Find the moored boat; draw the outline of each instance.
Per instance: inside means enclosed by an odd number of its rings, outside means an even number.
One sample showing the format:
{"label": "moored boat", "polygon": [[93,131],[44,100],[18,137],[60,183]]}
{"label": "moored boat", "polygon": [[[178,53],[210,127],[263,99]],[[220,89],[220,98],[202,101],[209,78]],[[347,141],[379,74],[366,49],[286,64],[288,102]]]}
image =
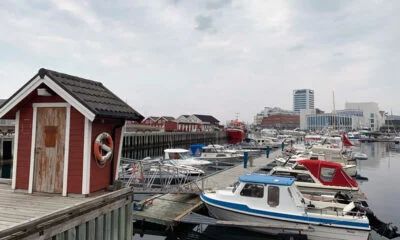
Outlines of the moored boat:
{"label": "moored boat", "polygon": [[[294,178],[278,177],[259,174],[248,174],[240,177],[238,182],[232,187],[221,190],[201,193],[201,199],[206,205],[211,216],[221,220],[247,222],[249,226],[247,229],[275,235],[283,233],[290,233],[297,234],[298,231],[289,229],[301,226],[307,227],[311,230],[307,232],[308,239],[368,239],[369,237],[371,228],[376,229],[387,229],[386,237],[390,238],[399,236],[396,228],[380,221],[370,210],[359,203],[353,201],[348,204],[344,204],[326,201],[318,201],[306,199],[294,184]],[[258,223],[276,225],[283,225],[287,228],[251,228],[252,223]]]}
{"label": "moored boat", "polygon": [[[201,198],[205,203],[211,215],[218,219],[236,221],[282,225],[289,227],[301,226],[309,227],[313,230],[307,233],[309,239],[368,239],[371,229],[368,219],[365,214],[356,215],[355,206],[353,202],[347,205],[327,202],[310,201],[303,197],[294,184],[294,178],[288,178],[263,175],[249,174],[240,177],[238,183],[231,188],[214,192],[206,192],[201,194]],[[296,233],[296,231],[281,229],[255,228],[250,230],[259,231],[273,235],[286,232]]]}

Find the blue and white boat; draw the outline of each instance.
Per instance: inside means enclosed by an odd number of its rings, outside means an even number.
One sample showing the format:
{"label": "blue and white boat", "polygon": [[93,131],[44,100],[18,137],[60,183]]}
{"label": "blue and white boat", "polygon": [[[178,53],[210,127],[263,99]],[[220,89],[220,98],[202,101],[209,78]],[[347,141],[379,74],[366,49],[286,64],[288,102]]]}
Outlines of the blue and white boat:
{"label": "blue and white boat", "polygon": [[298,234],[297,230],[289,230],[298,227],[308,227],[309,231],[306,232],[308,239],[368,239],[371,228],[367,211],[359,203],[351,202],[347,205],[332,201],[316,201],[305,198],[296,187],[294,184],[295,179],[291,178],[272,176],[261,174],[248,174],[240,177],[238,182],[231,187],[221,190],[210,192],[205,192],[201,194],[201,199],[206,205],[211,216],[221,220],[236,221],[252,223],[257,223],[286,226],[286,229],[272,228],[249,228],[253,230],[271,234],[291,233]]}

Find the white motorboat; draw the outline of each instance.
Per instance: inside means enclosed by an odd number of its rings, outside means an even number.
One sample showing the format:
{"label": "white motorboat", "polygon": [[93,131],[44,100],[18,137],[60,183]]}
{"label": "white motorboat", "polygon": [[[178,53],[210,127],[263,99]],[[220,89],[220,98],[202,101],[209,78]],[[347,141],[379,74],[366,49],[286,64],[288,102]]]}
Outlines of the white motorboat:
{"label": "white motorboat", "polygon": [[[300,160],[305,160],[309,159],[314,160],[325,160],[325,159],[324,155],[313,155],[305,154],[301,154],[299,155],[294,155],[289,158],[284,159],[286,158],[279,157],[281,158],[275,158],[274,162],[275,162],[277,166],[288,165],[286,164],[292,165],[296,163]],[[342,168],[346,173],[348,175],[352,177],[357,175],[357,166],[354,164],[346,164],[341,162],[337,162],[342,166]]]}
{"label": "white motorboat", "polygon": [[[329,201],[318,201],[306,199],[294,184],[294,178],[288,178],[256,174],[248,174],[240,177],[238,182],[231,187],[221,190],[201,193],[201,199],[206,205],[211,216],[221,220],[234,221],[248,223],[249,225],[248,229],[274,235],[284,233],[298,234],[298,230],[294,230],[289,228],[303,227],[307,228],[311,231],[306,232],[308,239],[344,239],[348,240],[357,239],[368,239],[370,233],[371,227],[374,229],[384,227],[388,227],[391,232],[391,236],[398,236],[396,227],[390,228],[390,224],[386,224],[378,220],[372,212],[356,202],[351,202],[347,205]],[[282,228],[250,227],[259,224],[282,226]],[[377,225],[370,223],[369,217],[379,221]]]}
{"label": "white motorboat", "polygon": [[197,156],[196,159],[202,159],[206,160],[217,161],[221,160],[226,161],[242,160],[244,155],[235,150],[231,149],[226,149],[224,146],[220,145],[213,144],[203,147],[202,150],[201,154],[198,158]]}
{"label": "white motorboat", "polygon": [[205,160],[197,159],[191,156],[189,150],[184,149],[180,149],[176,148],[178,149],[165,149],[164,151],[165,155],[164,156],[164,160],[173,160],[173,161],[176,165],[185,166],[190,166],[198,168],[206,168],[211,165],[212,165],[212,162]]}
{"label": "white motorboat", "polygon": [[367,160],[368,158],[367,154],[359,152],[352,152],[351,154],[351,158],[355,160]]}
{"label": "white motorboat", "polygon": [[[341,198],[346,197],[353,197],[359,199],[363,199],[366,197],[359,190],[357,181],[348,176],[342,168],[341,164],[338,163],[320,160],[300,160],[290,166],[278,166],[273,168],[269,173],[269,175],[295,178],[295,184],[302,193],[308,193],[321,195],[322,194],[336,195],[336,196]],[[342,196],[342,193],[347,194],[346,196]]]}

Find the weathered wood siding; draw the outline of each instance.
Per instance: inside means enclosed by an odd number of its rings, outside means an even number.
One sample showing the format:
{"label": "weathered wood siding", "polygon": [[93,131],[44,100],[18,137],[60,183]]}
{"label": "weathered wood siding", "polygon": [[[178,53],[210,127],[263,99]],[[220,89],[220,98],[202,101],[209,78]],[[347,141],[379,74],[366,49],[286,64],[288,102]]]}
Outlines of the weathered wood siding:
{"label": "weathered wood siding", "polygon": [[[15,114],[16,111],[20,110],[20,116],[19,137],[18,135],[19,142],[14,144],[18,144],[17,162],[16,183],[16,189],[28,189],[29,183],[30,156],[31,150],[32,124],[33,126],[33,110],[32,103],[51,102],[65,102],[61,97],[57,96],[48,96],[46,97],[37,95],[37,91],[34,91],[30,94],[15,107],[9,114]],[[44,86],[40,86],[40,88]]]}
{"label": "weathered wood siding", "polygon": [[78,194],[82,193],[82,177],[83,171],[82,173],[83,163],[83,152],[84,130],[84,125],[85,117],[79,112],[75,108],[71,107],[70,130],[69,160],[67,192],[70,193],[74,193]]}
{"label": "weathered wood siding", "polygon": [[64,157],[66,126],[66,107],[39,107],[37,110],[37,119],[35,155],[34,173],[33,180],[34,178],[33,189],[34,191],[51,193],[61,193],[63,187]]}
{"label": "weathered wood siding", "polygon": [[[110,184],[111,160],[107,161],[104,166],[99,166],[94,156],[93,149],[93,144],[96,138],[100,133],[105,132],[109,133],[111,136],[113,127],[118,125],[121,121],[110,119],[98,119],[100,120],[95,120],[92,124],[91,158],[91,163],[90,170],[91,168],[90,185],[90,192],[94,192],[99,190],[104,189]],[[115,137],[114,142],[114,153],[112,157],[114,160],[114,172],[115,170],[114,177],[117,169],[117,164],[119,144],[121,131],[121,127],[116,129]]]}

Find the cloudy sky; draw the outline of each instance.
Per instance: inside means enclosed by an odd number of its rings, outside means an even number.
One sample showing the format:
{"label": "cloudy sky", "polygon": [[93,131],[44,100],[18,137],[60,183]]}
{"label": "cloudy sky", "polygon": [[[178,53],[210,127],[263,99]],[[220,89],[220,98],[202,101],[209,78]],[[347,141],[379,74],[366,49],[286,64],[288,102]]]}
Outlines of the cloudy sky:
{"label": "cloudy sky", "polygon": [[332,111],[332,91],[335,92],[336,109],[342,109],[345,102],[374,101],[384,110],[400,115],[400,26],[400,1],[391,0],[385,1],[329,1],[313,0],[305,1],[229,0],[128,0],[116,1],[100,0],[86,1],[42,0],[15,1],[1,0],[0,5],[0,98],[8,98],[43,67],[101,82],[143,115],[168,115],[176,117],[182,114],[211,114],[223,122],[234,118],[237,112],[240,119],[250,122],[255,114],[265,106],[277,106],[288,109],[292,109],[292,90],[298,88],[310,88],[315,90],[315,106],[326,111]]}

